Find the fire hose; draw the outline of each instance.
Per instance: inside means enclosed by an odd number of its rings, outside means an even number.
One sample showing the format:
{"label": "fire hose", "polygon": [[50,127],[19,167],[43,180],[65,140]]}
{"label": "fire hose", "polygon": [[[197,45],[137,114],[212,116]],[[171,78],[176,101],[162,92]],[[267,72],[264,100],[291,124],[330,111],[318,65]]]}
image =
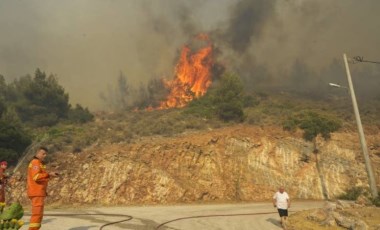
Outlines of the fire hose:
{"label": "fire hose", "polygon": [[[85,216],[104,216],[119,217],[123,217],[123,219],[117,221],[111,222],[109,222],[100,226],[99,230],[103,230],[106,226],[114,225],[134,219],[133,218],[133,217],[129,215],[119,214],[102,214],[84,213],[70,213],[66,214],[44,214],[44,218],[45,216],[58,217],[66,217]],[[28,216],[27,214],[26,216]],[[29,215],[30,217],[30,214]]]}
{"label": "fire hose", "polygon": [[[102,214],[80,213],[70,213],[68,214],[46,214],[43,216],[60,217],[65,217],[86,216],[102,216],[119,217],[123,217],[123,219],[117,221],[109,222],[100,226],[99,230],[103,230],[105,227],[118,224],[121,223],[132,220],[133,216],[122,214]],[[263,215],[270,214],[277,214],[277,212],[261,212],[259,213],[250,213],[228,214],[221,214],[205,215],[191,216],[178,218],[167,221],[160,224],[153,229],[158,230],[162,227],[170,223],[188,219],[206,218],[219,217],[224,217],[245,216]]]}
{"label": "fire hose", "polygon": [[162,226],[166,225],[166,224],[182,220],[189,219],[203,218],[220,217],[226,217],[241,216],[245,216],[260,215],[271,214],[275,214],[278,212],[262,212],[260,213],[249,213],[231,214],[220,214],[208,215],[192,216],[179,218],[167,221],[163,223],[162,223],[155,228],[155,230],[159,230]]}

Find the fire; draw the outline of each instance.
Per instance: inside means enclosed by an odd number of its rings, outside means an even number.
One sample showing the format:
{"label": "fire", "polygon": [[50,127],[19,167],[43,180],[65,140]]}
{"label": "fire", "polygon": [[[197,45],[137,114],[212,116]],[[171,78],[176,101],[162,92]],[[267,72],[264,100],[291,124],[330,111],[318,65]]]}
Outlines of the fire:
{"label": "fire", "polygon": [[170,91],[165,101],[160,102],[160,105],[159,109],[176,108],[184,107],[195,98],[198,98],[202,96],[206,93],[212,82],[211,75],[213,63],[212,55],[213,53],[213,48],[211,42],[206,34],[200,34],[195,37],[196,40],[206,42],[206,45],[194,52],[192,50],[187,44],[182,49],[179,60],[176,66],[174,79],[170,81],[164,81],[165,87]]}

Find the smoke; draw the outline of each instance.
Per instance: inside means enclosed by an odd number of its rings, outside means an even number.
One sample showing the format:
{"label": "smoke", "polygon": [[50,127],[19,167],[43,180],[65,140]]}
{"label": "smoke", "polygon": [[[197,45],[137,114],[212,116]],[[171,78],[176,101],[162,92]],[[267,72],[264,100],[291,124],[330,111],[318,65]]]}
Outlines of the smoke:
{"label": "smoke", "polygon": [[263,29],[270,17],[273,16],[274,10],[275,0],[242,0],[233,7],[231,11],[230,20],[227,28],[224,32],[222,39],[226,41],[229,46],[236,52],[245,52],[248,47],[252,44],[255,38],[259,39],[261,35]]}
{"label": "smoke", "polygon": [[[218,37],[229,43],[224,45],[225,57],[228,64],[245,79],[247,88],[258,90],[270,90],[274,91],[287,90],[307,94],[313,97],[320,97],[327,93],[332,92],[328,87],[328,82],[338,82],[347,86],[342,56],[344,52],[350,57],[358,55],[364,56],[369,60],[380,60],[380,47],[375,44],[380,38],[380,17],[376,12],[380,7],[380,2],[375,0],[358,1],[350,0],[340,0],[334,1],[324,0],[316,1],[308,0],[278,1],[242,0],[231,8],[225,36]],[[358,64],[350,66],[359,96],[372,97],[380,95],[377,89],[380,85],[380,69],[378,65]],[[255,12],[254,16],[246,12]],[[366,79],[365,83],[361,79]]]}
{"label": "smoke", "polygon": [[[180,48],[196,34],[202,32],[210,33],[215,45],[221,53],[219,61],[224,63],[227,69],[236,72],[244,78],[247,87],[254,90],[302,90],[316,94],[329,91],[324,86],[332,80],[345,85],[345,72],[343,66],[342,53],[346,52],[349,57],[360,55],[369,60],[380,60],[380,48],[377,44],[380,39],[380,16],[377,11],[380,7],[380,1],[376,0],[318,0],[210,0],[206,1],[170,0],[69,0],[65,1],[55,0],[48,1],[28,0],[2,0],[0,4],[0,74],[4,75],[8,82],[15,78],[34,72],[37,67],[46,72],[55,74],[70,96],[71,103],[80,103],[94,110],[102,108],[99,94],[107,89],[107,85],[115,84],[120,73],[124,74],[129,82],[137,86],[154,78],[172,78],[175,64],[178,57]],[[357,89],[365,96],[374,96],[378,90],[380,67],[362,63],[352,65],[354,82],[359,81],[355,77],[367,80],[358,82]]]}

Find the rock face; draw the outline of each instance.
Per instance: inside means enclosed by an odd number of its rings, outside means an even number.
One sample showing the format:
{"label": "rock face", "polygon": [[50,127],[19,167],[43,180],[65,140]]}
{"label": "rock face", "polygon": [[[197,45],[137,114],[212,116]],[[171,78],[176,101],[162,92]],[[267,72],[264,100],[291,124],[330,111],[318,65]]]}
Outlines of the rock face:
{"label": "rock face", "polygon": [[[367,185],[367,176],[361,154],[357,133],[335,133],[329,141],[318,140],[319,155],[312,154],[313,147],[311,143],[304,141],[299,133],[288,133],[277,127],[235,126],[216,130],[182,134],[174,137],[149,137],[136,140],[132,143],[107,144],[99,146],[94,145],[79,153],[60,152],[55,154],[47,169],[61,172],[61,178],[50,180],[48,204],[139,204],[172,203],[207,201],[248,201],[270,199],[279,185],[284,185],[292,198],[309,199],[322,199],[326,197],[332,198],[353,186]],[[25,193],[26,179],[24,166],[13,178],[8,196],[23,203],[28,202]],[[366,140],[373,146],[380,142],[374,134]],[[377,165],[379,160],[377,155],[371,154],[372,161]],[[370,152],[378,151],[375,146]]]}

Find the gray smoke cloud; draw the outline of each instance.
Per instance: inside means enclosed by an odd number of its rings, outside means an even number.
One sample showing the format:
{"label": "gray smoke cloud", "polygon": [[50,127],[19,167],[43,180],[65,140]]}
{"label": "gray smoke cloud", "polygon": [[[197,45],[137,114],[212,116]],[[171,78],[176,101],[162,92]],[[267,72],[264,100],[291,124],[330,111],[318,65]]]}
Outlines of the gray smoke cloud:
{"label": "gray smoke cloud", "polygon": [[232,7],[230,15],[229,23],[227,29],[223,33],[224,36],[222,37],[233,50],[240,53],[244,53],[249,46],[253,43],[252,41],[260,39],[262,31],[266,24],[269,19],[273,16],[274,12],[275,0],[269,0],[265,1],[261,0],[242,0]]}
{"label": "gray smoke cloud", "polygon": [[[330,79],[345,84],[345,73],[343,67],[342,53],[346,52],[350,56],[360,55],[369,60],[380,60],[380,48],[377,44],[380,39],[380,16],[377,11],[380,7],[380,1],[376,0],[317,0],[209,0],[205,1],[197,0],[55,0],[46,1],[32,0],[1,0],[0,5],[0,74],[4,75],[8,81],[24,75],[33,73],[37,67],[49,73],[55,74],[70,95],[70,103],[80,103],[94,110],[103,108],[98,94],[107,89],[107,85],[114,84],[121,71],[136,86],[153,78],[173,78],[173,72],[180,48],[196,34],[202,32],[210,33],[218,49],[222,54],[219,58],[227,68],[240,74],[252,89],[296,89],[300,87],[308,91],[326,90],[324,87]],[[358,90],[363,89],[363,94],[373,95],[378,90],[380,69],[377,65],[363,64],[352,65],[353,76],[367,80],[358,82]]]}
{"label": "gray smoke cloud", "polygon": [[[380,47],[375,44],[380,38],[380,16],[376,13],[380,6],[380,2],[375,0],[356,1],[352,0],[339,0],[335,1],[323,0],[316,1],[308,0],[278,1],[243,0],[231,7],[227,29],[222,30],[225,34],[219,38],[229,42],[222,50],[226,51],[231,48],[225,55],[228,64],[246,80],[246,85],[252,89],[267,90],[287,90],[307,93],[314,97],[331,91],[328,87],[328,82],[336,82],[347,85],[342,53],[346,53],[350,57],[361,55],[370,60],[380,60]],[[373,97],[379,95],[377,88],[380,86],[380,70],[379,65],[362,64],[351,65],[352,74],[359,96]],[[249,15],[246,11],[255,12],[255,15]]]}

